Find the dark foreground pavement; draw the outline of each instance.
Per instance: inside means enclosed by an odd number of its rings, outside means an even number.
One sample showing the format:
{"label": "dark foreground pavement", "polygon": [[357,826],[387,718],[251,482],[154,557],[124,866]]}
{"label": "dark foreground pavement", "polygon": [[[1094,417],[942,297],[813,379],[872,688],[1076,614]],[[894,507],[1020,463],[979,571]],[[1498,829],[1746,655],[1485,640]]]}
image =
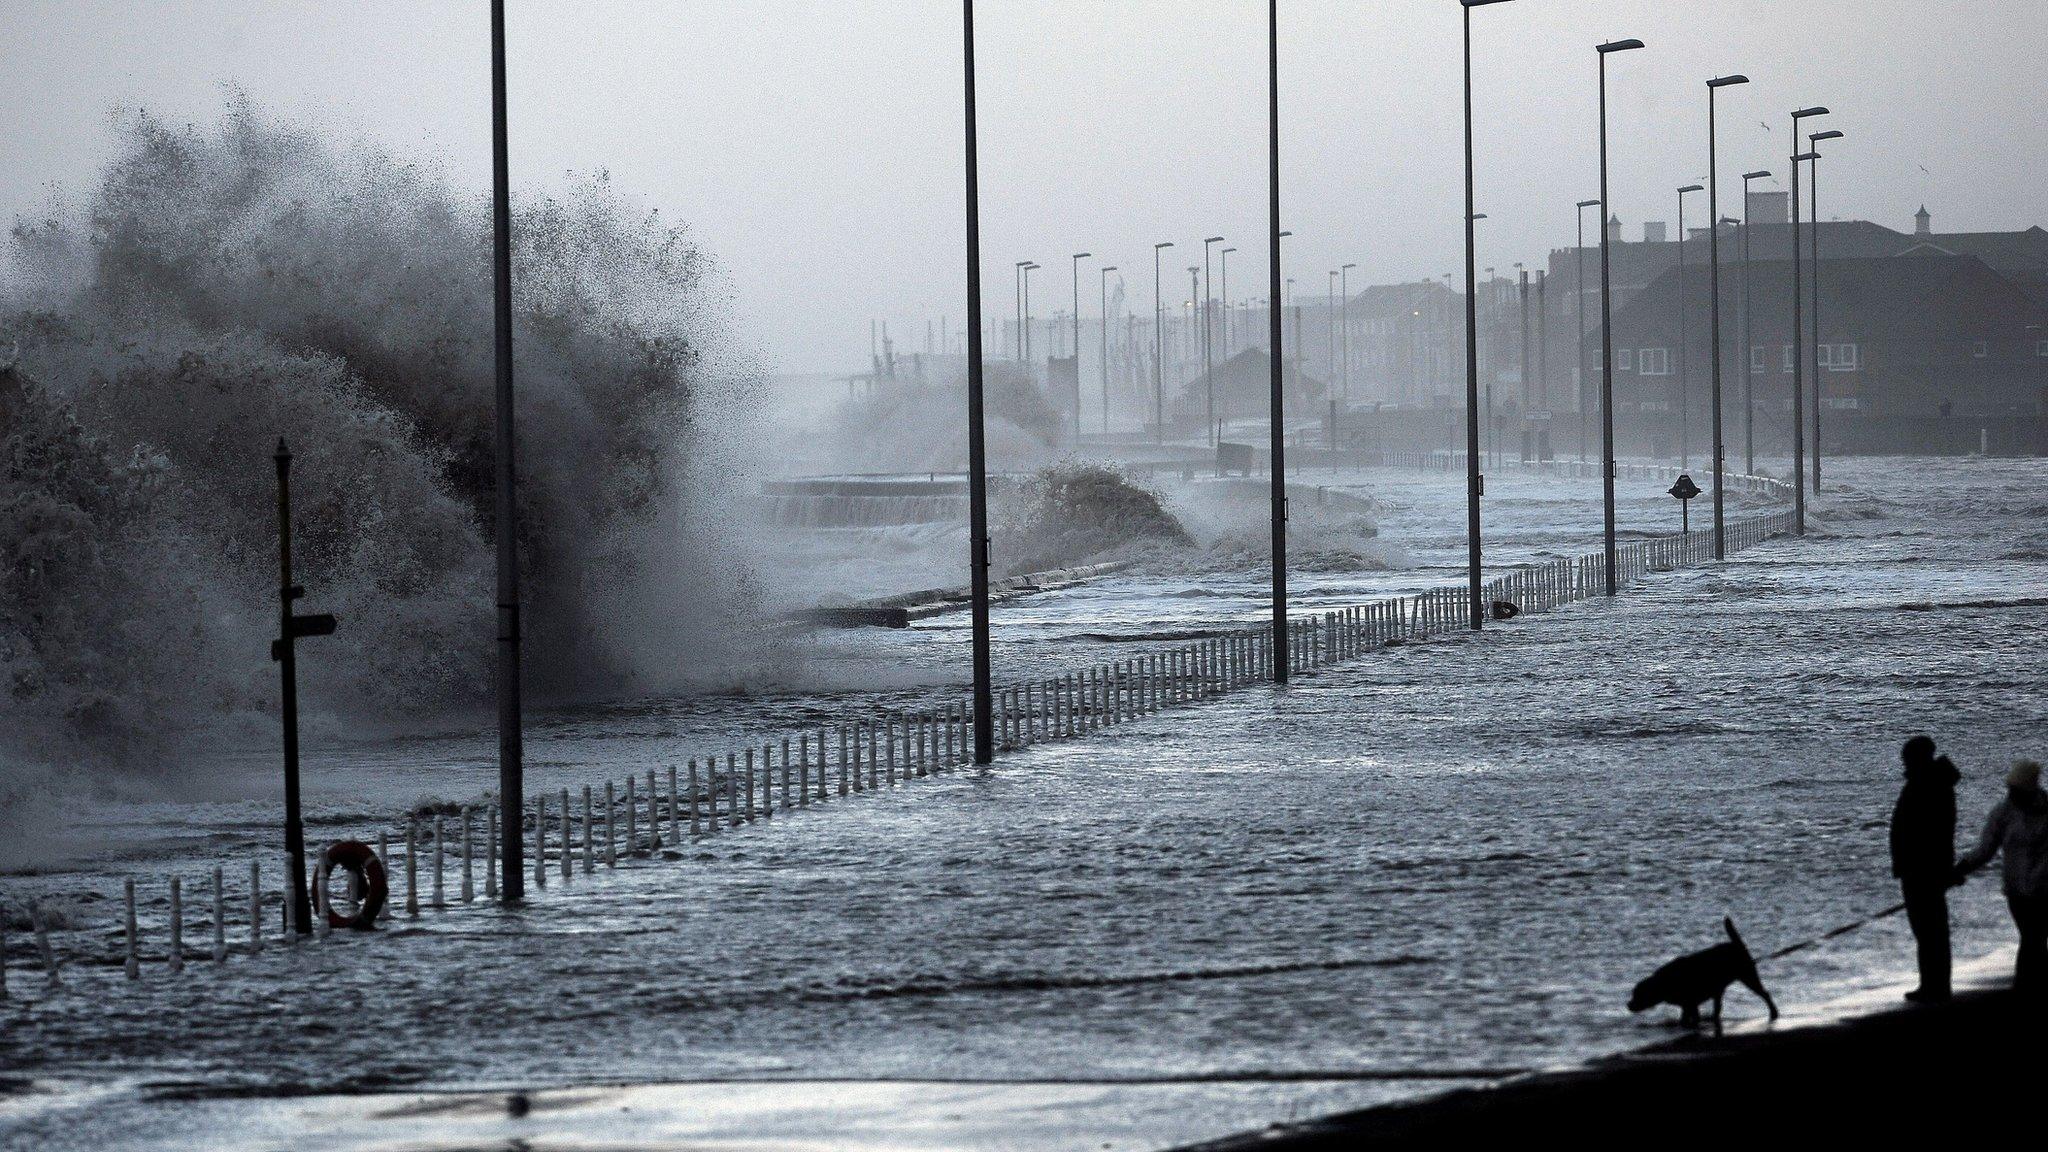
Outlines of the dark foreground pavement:
{"label": "dark foreground pavement", "polygon": [[1238,1136],[1196,1146],[1199,1152],[1295,1152],[1362,1147],[1514,1147],[1533,1141],[1664,1146],[1774,1147],[1811,1142],[1813,1147],[1841,1147],[1845,1141],[1870,1140],[1873,1147],[1897,1147],[1902,1140],[1924,1137],[1955,1147],[1972,1134],[2011,1133],[2024,1144],[2040,1145],[2048,1125],[2038,1109],[2048,1087],[2048,1010],[2001,991],[1968,994],[1943,1007],[1894,1011],[1837,1023],[1724,1037],[1695,1036],[1584,1066]]}

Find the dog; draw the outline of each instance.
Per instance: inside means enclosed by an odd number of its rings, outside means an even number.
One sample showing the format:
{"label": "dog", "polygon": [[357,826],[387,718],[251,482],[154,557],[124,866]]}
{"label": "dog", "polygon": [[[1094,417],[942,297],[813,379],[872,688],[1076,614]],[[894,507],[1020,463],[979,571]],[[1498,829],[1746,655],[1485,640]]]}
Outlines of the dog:
{"label": "dog", "polygon": [[1663,1003],[1681,1008],[1681,1026],[1697,1029],[1700,1024],[1700,1005],[1708,999],[1713,1001],[1713,1023],[1717,1037],[1721,1032],[1723,999],[1730,984],[1739,982],[1763,1000],[1774,1022],[1780,1012],[1760,979],[1754,959],[1730,918],[1723,918],[1728,942],[1671,960],[1635,986],[1627,1006],[1634,1014]]}

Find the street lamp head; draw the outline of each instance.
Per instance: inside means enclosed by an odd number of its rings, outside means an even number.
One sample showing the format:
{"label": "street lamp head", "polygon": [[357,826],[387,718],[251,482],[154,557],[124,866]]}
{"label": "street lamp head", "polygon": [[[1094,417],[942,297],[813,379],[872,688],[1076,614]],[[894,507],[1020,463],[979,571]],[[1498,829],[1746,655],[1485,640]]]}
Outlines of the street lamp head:
{"label": "street lamp head", "polygon": [[1155,250],[1170,248],[1175,246],[1174,242],[1163,242],[1155,244]]}
{"label": "street lamp head", "polygon": [[1810,135],[1810,141],[1816,143],[1820,141],[1840,139],[1845,135],[1842,131],[1836,130],[1831,130]]}
{"label": "street lamp head", "polygon": [[1645,48],[1644,42],[1638,39],[1628,39],[1604,43],[1597,46],[1597,51],[1602,55],[1618,52]]}
{"label": "street lamp head", "polygon": [[1576,207],[1581,210],[1591,207],[1597,207],[1603,202],[1598,199],[1590,199],[1577,202]]}
{"label": "street lamp head", "polygon": [[1355,263],[1348,263],[1340,266],[1340,271],[1346,271],[1359,266]]}
{"label": "street lamp head", "polygon": [[1478,221],[1488,219],[1488,215],[1485,213],[1475,213],[1469,218],[1473,221]]}
{"label": "street lamp head", "polygon": [[1814,152],[1807,152],[1796,155],[1792,158],[1795,163],[1814,161],[1820,158],[1818,153]]}
{"label": "street lamp head", "polygon": [[1812,117],[1830,114],[1830,109],[1824,106],[1814,106],[1794,111],[1791,115],[1795,121]]}
{"label": "street lamp head", "polygon": [[1461,0],[1464,7],[1468,9],[1474,7],[1485,6],[1491,4],[1505,2],[1505,0]]}
{"label": "street lamp head", "polygon": [[1677,191],[1681,195],[1703,191],[1703,186],[1698,184],[1691,184],[1686,186],[1680,187]]}
{"label": "street lamp head", "polygon": [[1278,233],[1279,237],[1284,238],[1291,237],[1295,234],[1290,230],[1284,230]]}
{"label": "street lamp head", "polygon": [[1746,75],[1735,74],[1711,79],[1707,83],[1709,88],[1719,88],[1738,85],[1744,85],[1751,82]]}
{"label": "street lamp head", "polygon": [[1212,237],[1206,238],[1202,241],[1206,244],[1218,243],[1223,242],[1225,238],[1221,236],[1216,236]]}
{"label": "street lamp head", "polygon": [[1758,179],[1767,178],[1772,175],[1770,171],[1766,170],[1759,170],[1753,172],[1745,173],[1742,178],[1746,181]]}
{"label": "street lamp head", "polygon": [[1118,266],[1106,266],[1100,270],[1102,274],[1106,275],[1111,272],[1119,271]]}
{"label": "street lamp head", "polygon": [[1076,260],[1084,258],[1091,258],[1093,253],[1087,252],[1073,254],[1072,259]]}

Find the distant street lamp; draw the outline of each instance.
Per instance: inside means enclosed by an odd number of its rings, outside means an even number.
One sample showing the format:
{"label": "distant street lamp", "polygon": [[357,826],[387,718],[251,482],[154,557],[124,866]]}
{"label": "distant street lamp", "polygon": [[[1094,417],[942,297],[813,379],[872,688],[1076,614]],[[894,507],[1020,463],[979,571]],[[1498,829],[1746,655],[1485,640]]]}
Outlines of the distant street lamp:
{"label": "distant street lamp", "polygon": [[1611,262],[1608,221],[1610,214],[1606,71],[1608,57],[1614,53],[1645,48],[1644,43],[1637,38],[1600,44],[1596,47],[1599,63],[1599,100],[1601,240],[1601,306],[1602,358],[1600,363],[1603,448],[1604,556],[1607,595],[1618,595],[1618,562],[1616,542],[1615,488],[1615,454],[1612,387],[1613,345],[1611,305]]}
{"label": "distant street lamp", "polygon": [[1466,396],[1468,575],[1471,629],[1482,630],[1486,614],[1481,577],[1482,554],[1480,501],[1483,493],[1483,478],[1481,474],[1476,312],[1475,225],[1480,216],[1475,214],[1471,9],[1503,0],[1461,0],[1463,47],[1464,180],[1467,378]]}
{"label": "distant street lamp", "polygon": [[1203,350],[1204,376],[1207,394],[1207,429],[1212,448],[1218,440],[1216,428],[1215,389],[1213,370],[1213,294],[1210,289],[1214,282],[1210,276],[1212,245],[1225,241],[1223,236],[1204,238],[1203,276],[1200,305],[1202,310],[1201,331]]}
{"label": "distant street lamp", "polygon": [[1163,310],[1160,262],[1160,253],[1165,249],[1174,247],[1173,241],[1154,244],[1155,256],[1155,320],[1154,324],[1155,346],[1153,369],[1155,389],[1155,441],[1163,444]]}
{"label": "distant street lamp", "polygon": [[1820,331],[1820,280],[1822,268],[1820,257],[1820,221],[1818,205],[1818,142],[1844,138],[1844,133],[1836,129],[1810,135],[1809,194],[1811,204],[1812,310],[1812,333],[1814,353],[1813,416],[1813,455],[1812,490],[1817,495],[1821,489],[1822,349]]}
{"label": "distant street lamp", "polygon": [[1074,445],[1077,452],[1080,446],[1082,410],[1080,383],[1080,361],[1079,346],[1081,325],[1078,307],[1078,264],[1081,259],[1092,257],[1092,253],[1084,252],[1072,254],[1072,326],[1073,338],[1071,352],[1074,362]]}
{"label": "distant street lamp", "polygon": [[1741,332],[1742,349],[1740,358],[1743,374],[1745,413],[1745,473],[1755,475],[1753,368],[1752,272],[1750,239],[1753,223],[1750,212],[1750,184],[1757,179],[1768,178],[1771,174],[1767,169],[1744,173],[1744,211],[1742,225],[1743,298]]}
{"label": "distant street lamp", "polygon": [[1686,274],[1685,245],[1687,237],[1685,226],[1685,195],[1705,190],[1699,183],[1678,188],[1678,315],[1679,319],[1677,371],[1680,397],[1681,464],[1683,468],[1689,468],[1689,382],[1687,356],[1686,305]]}
{"label": "distant street lamp", "polygon": [[[1576,399],[1579,425],[1579,463],[1585,462],[1587,441],[1586,410],[1586,392],[1589,374],[1585,354],[1586,336],[1584,246],[1584,212],[1586,208],[1601,206],[1600,199],[1578,201],[1576,211],[1578,242],[1575,252],[1576,264],[1575,295],[1577,299],[1578,327]],[[1601,223],[1604,232],[1604,219]]]}
{"label": "distant street lamp", "polygon": [[1794,154],[1792,160],[1790,203],[1791,207],[1793,271],[1792,298],[1793,402],[1794,525],[1796,535],[1805,535],[1805,455],[1804,374],[1803,286],[1802,247],[1799,185],[1800,165],[1811,157],[1798,151],[1801,121],[1830,113],[1823,105],[1796,110],[1792,113]]}
{"label": "distant street lamp", "polygon": [[1012,344],[1013,361],[1023,363],[1025,356],[1023,343],[1024,319],[1023,275],[1025,267],[1032,263],[1029,259],[1015,262],[1013,273],[1013,288],[1015,296],[1014,315],[1016,329]]}
{"label": "distant street lamp", "polygon": [[1716,121],[1716,95],[1720,88],[1749,84],[1748,77],[1737,74],[1714,78],[1707,82],[1709,98],[1709,149],[1711,345],[1711,373],[1714,491],[1714,555],[1717,560],[1725,558],[1724,494],[1725,483],[1725,449],[1723,432],[1721,311],[1719,241],[1721,222],[1718,207],[1718,173]]}
{"label": "distant street lamp", "polygon": [[1349,347],[1349,340],[1351,333],[1349,322],[1349,304],[1351,299],[1348,288],[1348,271],[1358,266],[1356,263],[1347,263],[1340,266],[1341,306],[1341,321],[1342,381],[1340,394],[1348,407],[1350,398],[1349,375],[1352,362],[1352,358]]}
{"label": "distant street lamp", "polygon": [[1110,389],[1108,351],[1108,325],[1106,284],[1108,275],[1119,270],[1116,266],[1106,266],[1100,270],[1100,289],[1101,341],[1099,359],[1101,390],[1102,431],[1106,436],[1109,431],[1109,395]]}
{"label": "distant street lamp", "polygon": [[1330,282],[1326,299],[1328,303],[1329,355],[1329,380],[1325,383],[1334,386],[1339,373],[1338,342],[1338,316],[1337,303],[1339,299],[1339,270],[1330,270],[1328,274]]}
{"label": "distant street lamp", "polygon": [[1024,362],[1027,372],[1027,378],[1035,379],[1031,353],[1031,310],[1030,273],[1043,267],[1033,262],[1026,262],[1022,268],[1023,342]]}
{"label": "distant street lamp", "polygon": [[1221,292],[1225,325],[1225,342],[1223,352],[1227,362],[1233,354],[1232,321],[1232,308],[1228,291],[1228,255],[1238,250],[1234,247],[1225,247],[1219,251]]}

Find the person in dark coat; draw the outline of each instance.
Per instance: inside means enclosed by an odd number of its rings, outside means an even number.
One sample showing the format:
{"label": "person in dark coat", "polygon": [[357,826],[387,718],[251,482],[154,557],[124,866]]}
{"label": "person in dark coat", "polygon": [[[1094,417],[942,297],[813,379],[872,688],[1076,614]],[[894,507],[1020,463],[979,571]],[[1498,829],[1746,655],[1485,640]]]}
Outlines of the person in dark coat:
{"label": "person in dark coat", "polygon": [[1890,827],[1891,872],[1900,882],[1910,927],[1916,937],[1920,984],[1905,997],[1917,1003],[1939,1002],[1949,998],[1951,959],[1947,891],[1956,881],[1954,842],[1956,819],[1955,787],[1961,775],[1947,757],[1937,755],[1933,740],[1923,734],[1909,739],[1902,748],[1905,781],[1893,810]]}

